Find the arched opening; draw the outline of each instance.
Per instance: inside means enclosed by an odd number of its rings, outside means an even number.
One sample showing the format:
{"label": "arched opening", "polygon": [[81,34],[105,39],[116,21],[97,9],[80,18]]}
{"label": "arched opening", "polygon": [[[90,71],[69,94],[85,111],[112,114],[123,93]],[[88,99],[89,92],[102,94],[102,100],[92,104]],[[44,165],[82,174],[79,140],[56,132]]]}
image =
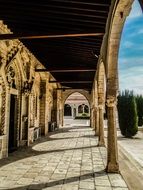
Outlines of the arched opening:
{"label": "arched opening", "polygon": [[[126,16],[128,16],[130,12],[131,8],[133,2],[138,4],[138,1],[128,0],[124,1],[117,1],[117,3],[113,13],[111,17],[108,38],[106,61],[107,65],[106,64],[107,86],[107,98],[106,102],[108,115],[108,147],[107,164],[106,171],[109,172],[119,172],[118,158],[117,133],[117,115],[116,110],[118,91],[119,93],[118,66],[118,62],[124,61],[122,67],[126,68],[124,71],[129,67],[126,64],[127,57],[122,57],[122,59],[119,59],[119,48],[121,40],[121,34],[124,34],[122,32],[124,25],[126,19],[130,18]],[[137,53],[135,58],[133,58],[132,53],[128,53],[132,48],[131,45],[135,46],[129,42],[123,45],[127,46],[125,47],[123,53],[122,51],[122,56],[125,56],[125,52],[128,54],[128,58],[134,62],[134,67],[130,68],[127,72],[123,82],[127,82],[127,87],[129,86],[128,81],[129,83],[128,78],[130,74],[130,69],[134,71],[135,67],[137,70],[136,62],[138,55]],[[131,19],[130,21],[131,27],[129,32],[128,34],[128,38],[130,35],[130,39],[133,35],[138,36],[137,32],[133,31],[133,27],[134,27],[131,23]],[[137,84],[136,83],[131,80],[132,85],[133,84]],[[135,15],[137,15],[139,10],[135,12]],[[134,45],[136,46],[134,47],[138,49],[138,45]],[[127,29],[129,29],[128,26]],[[133,11],[133,6],[132,9]]]}
{"label": "arched opening", "polygon": [[89,112],[89,108],[86,104],[84,107],[84,113],[88,114]]}
{"label": "arched opening", "polygon": [[78,114],[82,114],[83,112],[83,105],[79,105],[78,108]]}
{"label": "arched opening", "polygon": [[85,115],[87,114],[88,116],[89,112],[89,108],[88,105],[82,104],[83,105],[79,105],[78,108],[78,115],[82,115],[80,116]]}
{"label": "arched opening", "polygon": [[127,89],[129,90],[133,90],[136,94],[143,94],[142,76],[143,70],[143,66],[142,62],[143,56],[142,52],[143,36],[143,28],[142,30],[143,22],[143,13],[140,5],[138,0],[135,0],[132,5],[132,8],[130,13],[126,20],[124,25],[123,27],[123,31],[121,37],[119,52],[118,60],[119,80],[119,88],[121,91]]}
{"label": "arched opening", "polygon": [[71,106],[69,104],[65,104],[64,107],[64,116],[71,116],[72,115]]}
{"label": "arched opening", "polygon": [[82,94],[78,92],[73,92],[75,93],[70,94],[66,100],[64,106],[64,125],[70,125],[78,123],[79,124],[89,125],[90,113],[90,106],[88,101],[86,97]]}
{"label": "arched opening", "polygon": [[[143,86],[142,82],[143,70],[143,62],[142,64],[143,56],[142,52],[143,36],[143,28],[142,30],[143,22],[143,13],[140,4],[138,0],[135,0],[132,5],[132,8],[128,17],[127,18],[123,27],[123,29],[120,42],[119,54],[118,59],[119,81],[119,87],[118,108],[118,114],[119,118],[118,118],[120,130],[121,130],[121,134],[126,137],[130,135],[133,136],[137,134],[138,128],[139,125],[143,126],[143,115],[142,111],[139,110],[141,109],[135,109],[140,107],[139,106],[143,107],[143,104],[140,102],[136,103],[139,95],[142,101],[143,97]],[[127,118],[124,118],[124,122],[128,121],[125,125],[121,123],[124,113],[124,108],[122,111],[121,105],[124,106],[126,102],[123,102],[122,98],[129,99],[128,94],[132,94],[134,101],[133,106],[130,111],[127,109],[125,110]],[[132,121],[132,120],[136,120],[135,124],[131,125],[128,123]],[[134,117],[131,116],[131,111],[133,111],[133,109],[135,110]],[[128,108],[131,106],[129,102],[128,101],[126,107]],[[128,124],[130,127],[130,131],[135,131],[130,133],[128,129]],[[137,130],[133,130],[134,127]],[[130,114],[127,113],[129,112]]]}

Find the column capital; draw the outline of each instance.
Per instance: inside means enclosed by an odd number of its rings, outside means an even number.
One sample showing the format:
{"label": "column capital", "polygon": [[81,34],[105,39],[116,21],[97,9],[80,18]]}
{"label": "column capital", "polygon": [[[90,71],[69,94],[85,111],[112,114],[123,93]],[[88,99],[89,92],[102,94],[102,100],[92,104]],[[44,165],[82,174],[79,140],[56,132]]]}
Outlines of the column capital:
{"label": "column capital", "polygon": [[98,111],[99,107],[97,106],[95,106],[94,109],[96,111]]}
{"label": "column capital", "polygon": [[104,109],[104,105],[100,104],[98,106],[99,109]]}
{"label": "column capital", "polygon": [[117,105],[117,98],[114,96],[109,96],[108,98],[107,96],[106,103],[107,107],[113,107]]}

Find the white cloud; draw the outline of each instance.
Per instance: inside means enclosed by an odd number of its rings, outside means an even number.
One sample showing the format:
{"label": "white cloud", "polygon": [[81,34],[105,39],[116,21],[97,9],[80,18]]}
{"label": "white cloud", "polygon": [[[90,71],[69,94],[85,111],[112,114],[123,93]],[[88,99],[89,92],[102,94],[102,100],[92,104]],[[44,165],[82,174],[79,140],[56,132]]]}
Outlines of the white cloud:
{"label": "white cloud", "polygon": [[[137,27],[135,28],[134,26],[132,30],[136,31],[132,33],[130,33],[128,34],[128,38],[130,38],[130,39],[134,37],[138,37],[138,35],[142,35],[143,33],[143,29],[138,29]],[[131,30],[131,29],[130,28],[130,30]]]}
{"label": "white cloud", "polygon": [[122,44],[122,48],[130,48],[135,44],[129,41],[124,41]]}
{"label": "white cloud", "polygon": [[128,59],[124,58],[126,59],[120,59],[119,72],[119,88],[122,90],[126,89],[133,90],[134,90],[135,93],[139,94],[143,94],[143,58],[137,59],[139,58],[132,58]]}
{"label": "white cloud", "polygon": [[143,34],[143,28],[142,28],[138,30],[138,34]]}
{"label": "white cloud", "polygon": [[128,20],[131,20],[142,16],[143,13],[142,12],[139,2],[136,0],[135,0],[132,6],[132,9],[128,17]]}
{"label": "white cloud", "polygon": [[133,64],[137,66],[141,65],[143,68],[143,55],[142,57],[138,57],[134,56],[136,57],[128,57],[122,58],[124,57],[119,57],[118,62],[120,67],[121,66],[125,64],[131,65],[129,64],[133,65]]}
{"label": "white cloud", "polygon": [[136,75],[136,70],[134,74],[128,70],[126,71],[122,72],[124,73],[119,74],[119,85],[120,89],[124,90],[125,89],[133,90],[136,92],[134,93],[139,93],[139,92],[143,94],[143,73],[137,74]]}
{"label": "white cloud", "polygon": [[143,13],[140,6],[138,1],[136,0],[135,0],[133,4],[132,9],[127,19],[126,25],[124,33],[124,37],[121,42],[119,56],[118,62],[119,74],[119,88],[122,90],[126,89],[133,90],[134,90],[135,93],[139,94],[143,94],[143,53],[142,55],[143,49],[142,41],[143,39],[142,37],[143,33],[143,29],[141,21],[142,19],[139,18],[143,17]]}

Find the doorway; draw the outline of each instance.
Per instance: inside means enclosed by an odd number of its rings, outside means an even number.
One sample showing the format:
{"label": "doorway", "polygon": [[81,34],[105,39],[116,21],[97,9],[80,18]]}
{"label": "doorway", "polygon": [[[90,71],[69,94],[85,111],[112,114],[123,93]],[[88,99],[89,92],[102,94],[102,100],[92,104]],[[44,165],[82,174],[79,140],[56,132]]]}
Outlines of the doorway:
{"label": "doorway", "polygon": [[[89,111],[90,105],[86,97],[82,94],[78,92],[73,92],[75,93],[70,94],[67,98],[64,105],[64,125],[70,125],[88,126],[90,125],[90,113]],[[86,108],[86,110],[83,109]]]}
{"label": "doorway", "polygon": [[16,112],[16,106],[17,108],[16,104],[16,100],[17,96],[12,94],[11,93],[10,102],[10,111],[9,126],[9,139],[8,148],[9,152],[12,152],[16,150],[17,146],[17,132],[16,117],[17,113]]}

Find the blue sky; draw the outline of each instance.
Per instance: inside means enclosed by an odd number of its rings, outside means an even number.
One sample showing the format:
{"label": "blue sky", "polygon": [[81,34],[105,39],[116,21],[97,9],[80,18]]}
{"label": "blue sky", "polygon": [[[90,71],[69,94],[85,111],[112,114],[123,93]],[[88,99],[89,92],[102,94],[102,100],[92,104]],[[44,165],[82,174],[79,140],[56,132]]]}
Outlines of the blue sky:
{"label": "blue sky", "polygon": [[135,0],[133,4],[132,9],[129,15],[126,20],[123,30],[121,40],[119,54],[119,58],[118,62],[119,68],[119,86],[120,90],[128,89],[130,90],[134,90],[135,93],[139,94],[143,94],[143,13],[139,4],[137,0]]}

